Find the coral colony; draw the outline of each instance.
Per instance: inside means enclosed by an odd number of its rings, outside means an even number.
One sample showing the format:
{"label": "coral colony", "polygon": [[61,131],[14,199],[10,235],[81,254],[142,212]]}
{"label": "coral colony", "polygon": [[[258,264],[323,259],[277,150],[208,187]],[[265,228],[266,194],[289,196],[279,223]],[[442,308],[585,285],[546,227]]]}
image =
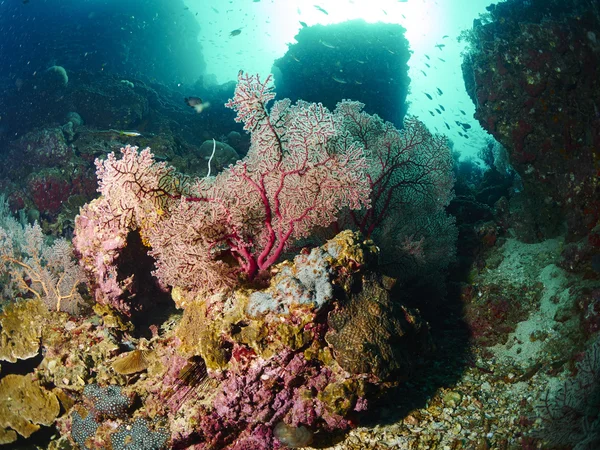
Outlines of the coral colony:
{"label": "coral colony", "polygon": [[[80,323],[68,321],[71,339],[78,335],[97,360],[112,359],[112,366],[84,364],[89,369],[65,371],[60,381],[54,367],[60,360],[77,367],[77,355],[65,355],[66,347],[57,344],[48,352],[37,377],[71,390],[71,413],[58,419],[59,429],[81,448],[102,448],[109,441],[113,448],[206,448],[265,449],[302,446],[323,437],[325,432],[348,430],[378,394],[408,377],[415,360],[429,351],[428,327],[416,311],[391,300],[390,290],[395,281],[377,270],[380,256],[405,258],[408,267],[445,266],[452,251],[441,256],[433,247],[452,248],[456,235],[444,209],[452,195],[451,157],[444,139],[430,134],[418,120],[409,118],[402,133],[389,123],[363,112],[359,102],[344,101],[332,112],[320,104],[282,100],[267,106],[275,97],[271,79],[240,73],[234,97],[227,103],[252,137],[248,155],[212,177],[191,178],[156,160],[150,150],[127,146],[96,163],[100,197],[84,206],[75,221],[74,251],[90,281],[91,293],[103,322],[83,331]],[[82,281],[77,265],[42,264],[34,250],[22,250],[35,258],[27,266],[8,256],[14,276],[24,272],[31,280],[41,279],[36,297],[58,310],[73,309],[81,299],[70,299]],[[151,339],[138,338],[122,353],[114,336],[128,337],[133,322],[153,311],[153,305],[166,291],[183,313],[181,319],[167,328],[152,327]],[[407,218],[392,243],[393,255],[382,251],[368,238],[403,216]],[[130,255],[151,257],[154,262],[145,274]],[[429,227],[421,227],[415,205],[430,213]],[[296,254],[299,242],[314,243]],[[41,252],[50,255],[57,252],[56,245]],[[129,383],[121,389],[119,380],[129,376]],[[34,329],[34,337],[45,333]]]}
{"label": "coral colony", "polygon": [[[449,85],[428,83],[436,73],[451,76],[460,63],[450,55],[456,35],[441,35],[426,51],[404,38],[410,20],[399,12],[406,2],[391,2],[381,16],[404,23],[368,23],[360,19],[333,25],[313,24],[300,7],[297,39],[274,64],[275,75],[238,73],[236,81],[218,85],[207,71],[197,35],[222,20],[229,20],[219,36],[225,45],[243,44],[262,27],[228,22],[237,12],[201,2],[131,0],[110,8],[136,8],[136,14],[90,12],[88,2],[43,1],[0,2],[0,47],[9,63],[0,68],[0,444],[9,448],[140,450],[263,450],[295,448],[364,449],[600,449],[600,63],[600,9],[596,0],[507,0],[490,6],[459,38],[468,45],[461,57],[466,105],[459,103]],[[431,129],[407,111],[430,110]],[[322,19],[336,15],[326,4],[309,7]],[[66,21],[85,16],[89,27],[65,26]],[[268,8],[272,2],[253,2],[247,8]],[[480,151],[475,158],[466,155],[470,145]]]}

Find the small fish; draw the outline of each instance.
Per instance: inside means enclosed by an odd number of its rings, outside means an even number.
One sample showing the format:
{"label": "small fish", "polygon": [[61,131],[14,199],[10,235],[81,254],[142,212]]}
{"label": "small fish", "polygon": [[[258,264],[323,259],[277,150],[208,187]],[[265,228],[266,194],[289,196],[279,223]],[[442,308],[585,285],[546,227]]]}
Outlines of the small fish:
{"label": "small fish", "polygon": [[445,35],[441,38],[444,39],[449,37],[449,35]]}
{"label": "small fish", "polygon": [[136,131],[119,131],[119,134],[123,136],[132,137],[138,137],[142,134]]}
{"label": "small fish", "polygon": [[231,31],[229,36],[232,37],[240,35],[242,31],[242,29],[236,29],[232,31]]}
{"label": "small fish", "polygon": [[448,130],[450,130],[450,127],[447,122],[444,122],[446,127],[447,127]]}
{"label": "small fish", "polygon": [[212,7],[211,8],[214,12],[218,14],[219,12],[219,10],[215,9],[217,8]]}
{"label": "small fish", "polygon": [[462,137],[464,137],[463,133],[459,132],[458,131],[458,135]]}
{"label": "small fish", "polygon": [[293,54],[290,54],[291,57],[294,61],[299,62],[300,62],[300,59]]}
{"label": "small fish", "polygon": [[467,130],[471,128],[471,125],[467,123],[461,123],[461,125],[463,128],[463,129]]}
{"label": "small fish", "polygon": [[439,95],[443,95],[443,91],[441,89],[437,88],[436,88]]}
{"label": "small fish", "polygon": [[442,113],[438,108],[434,108],[437,113],[441,115]]}
{"label": "small fish", "polygon": [[337,48],[337,47],[325,41],[320,40],[319,42],[324,46],[328,48],[334,49]]}
{"label": "small fish", "polygon": [[427,76],[426,72],[422,70],[421,71],[425,77],[426,76]]}
{"label": "small fish", "polygon": [[335,82],[342,84],[346,84],[348,82],[344,80],[335,76],[336,75],[332,75],[331,79],[332,78]]}
{"label": "small fish", "polygon": [[424,64],[429,68],[431,68],[431,66],[427,63]]}
{"label": "small fish", "polygon": [[110,129],[108,130],[101,130],[97,132],[100,133],[115,133],[121,136],[134,137],[138,137],[143,135],[139,132],[135,131],[119,130],[114,129]]}
{"label": "small fish", "polygon": [[430,58],[427,54],[423,55],[429,60],[430,60]]}
{"label": "small fish", "polygon": [[192,97],[187,97],[184,99],[187,105],[193,108],[198,113],[200,113],[211,105],[210,104],[209,102],[204,102],[198,97],[190,96]]}
{"label": "small fish", "polygon": [[445,109],[443,105],[439,104],[438,105],[442,111],[445,111]]}
{"label": "small fish", "polygon": [[439,49],[441,51],[445,46],[445,44],[436,44],[435,47]]}
{"label": "small fish", "polygon": [[403,14],[400,15],[405,19],[406,19],[406,16]]}
{"label": "small fish", "polygon": [[446,60],[438,57],[438,59],[442,62],[446,62]]}
{"label": "small fish", "polygon": [[462,114],[466,116],[466,112],[462,110],[459,110]]}
{"label": "small fish", "polygon": [[431,115],[431,116],[435,116],[435,115],[430,109],[429,112]]}
{"label": "small fish", "polygon": [[309,26],[305,23],[306,22],[301,21],[299,21],[300,25],[305,28]]}
{"label": "small fish", "polygon": [[328,15],[328,12],[324,9],[318,5],[314,5],[315,8],[319,11],[325,14],[326,15]]}
{"label": "small fish", "polygon": [[388,15],[386,11],[382,9],[382,12],[385,13],[383,14],[387,16]]}
{"label": "small fish", "polygon": [[432,96],[430,94],[426,93],[424,93],[427,97],[428,99],[432,100]]}
{"label": "small fish", "polygon": [[469,136],[466,134],[464,134],[464,138],[467,139],[469,139]]}
{"label": "small fish", "polygon": [[357,59],[355,59],[356,62],[360,64],[364,64],[365,62],[365,61]]}

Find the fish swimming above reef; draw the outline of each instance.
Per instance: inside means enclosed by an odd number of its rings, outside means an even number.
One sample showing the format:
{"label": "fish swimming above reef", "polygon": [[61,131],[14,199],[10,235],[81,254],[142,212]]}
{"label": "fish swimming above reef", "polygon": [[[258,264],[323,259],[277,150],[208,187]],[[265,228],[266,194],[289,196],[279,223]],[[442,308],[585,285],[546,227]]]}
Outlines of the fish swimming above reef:
{"label": "fish swimming above reef", "polygon": [[328,15],[328,12],[324,9],[318,5],[314,5],[315,8],[326,15]]}
{"label": "fish swimming above reef", "polygon": [[423,93],[427,96],[428,99],[432,100],[433,99],[431,95],[427,93]]}
{"label": "fish swimming above reef", "polygon": [[324,46],[328,48],[334,49],[337,48],[337,47],[325,41],[321,40],[318,41]]}
{"label": "fish swimming above reef", "polygon": [[229,36],[231,37],[238,36],[240,33],[241,35],[242,30],[241,27],[240,29],[236,29],[232,31],[231,31]]}
{"label": "fish swimming above reef", "polygon": [[192,96],[191,97],[187,97],[184,99],[187,105],[193,108],[198,113],[200,113],[211,105],[209,102],[203,102],[201,98]]}

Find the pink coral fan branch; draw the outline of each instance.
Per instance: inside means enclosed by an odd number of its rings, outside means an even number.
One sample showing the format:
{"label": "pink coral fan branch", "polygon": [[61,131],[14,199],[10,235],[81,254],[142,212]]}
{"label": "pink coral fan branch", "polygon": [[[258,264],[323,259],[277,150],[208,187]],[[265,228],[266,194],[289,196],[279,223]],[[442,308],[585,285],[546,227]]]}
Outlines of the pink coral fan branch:
{"label": "pink coral fan branch", "polygon": [[[342,208],[358,209],[369,205],[370,186],[366,174],[366,162],[361,145],[343,138],[344,131],[341,119],[321,105],[301,101],[292,106],[288,99],[276,102],[269,111],[266,106],[275,97],[270,76],[263,82],[257,77],[240,73],[234,97],[226,104],[237,112],[236,120],[251,132],[251,147],[246,157],[214,177],[193,180],[177,174],[173,168],[155,161],[149,148],[139,152],[133,147],[123,148],[121,160],[111,153],[106,160],[96,162],[102,197],[84,208],[79,218],[75,242],[84,264],[96,277],[102,293],[110,295],[110,303],[116,303],[122,282],[116,280],[114,266],[129,230],[138,230],[144,243],[151,248],[150,253],[156,260],[154,274],[164,286],[177,286],[187,290],[215,292],[236,285],[241,275],[250,280],[276,262],[293,240],[308,236],[315,227],[331,225]],[[112,242],[111,248],[105,248],[107,242]]]}

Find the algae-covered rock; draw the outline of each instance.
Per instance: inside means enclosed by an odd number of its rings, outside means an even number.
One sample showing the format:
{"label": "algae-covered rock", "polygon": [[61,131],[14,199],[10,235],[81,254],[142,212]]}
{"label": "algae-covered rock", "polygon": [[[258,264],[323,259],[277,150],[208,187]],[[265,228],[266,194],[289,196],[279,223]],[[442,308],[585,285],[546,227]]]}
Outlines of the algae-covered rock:
{"label": "algae-covered rock", "polygon": [[382,381],[394,372],[405,376],[409,373],[413,354],[419,354],[426,344],[427,325],[420,320],[419,316],[402,305],[395,303],[379,278],[372,275],[363,278],[359,292],[349,292],[349,300],[330,312],[328,316],[329,330],[326,335],[326,340],[332,348],[335,359],[341,367],[353,374],[370,374]]}
{"label": "algae-covered rock", "polygon": [[177,330],[177,335],[181,341],[179,349],[182,354],[188,357],[199,355],[204,359],[208,368],[215,369],[222,369],[227,365],[228,359],[226,344],[224,337],[228,335],[232,326],[243,318],[243,307],[245,303],[242,297],[242,293],[237,293],[231,301],[225,301],[225,297],[221,294],[216,294],[205,300],[198,299],[187,302],[183,317]]}
{"label": "algae-covered rock", "polygon": [[40,425],[50,426],[61,412],[59,402],[55,394],[43,388],[38,382],[34,382],[31,375],[19,375],[9,374],[0,380],[0,445],[17,441],[17,433],[26,438],[40,429]]}
{"label": "algae-covered rock", "polygon": [[35,300],[19,301],[9,304],[0,315],[0,360],[7,361],[13,363],[20,359],[27,359],[35,356],[38,354],[42,332],[45,320],[48,314],[47,309],[41,301]]}

